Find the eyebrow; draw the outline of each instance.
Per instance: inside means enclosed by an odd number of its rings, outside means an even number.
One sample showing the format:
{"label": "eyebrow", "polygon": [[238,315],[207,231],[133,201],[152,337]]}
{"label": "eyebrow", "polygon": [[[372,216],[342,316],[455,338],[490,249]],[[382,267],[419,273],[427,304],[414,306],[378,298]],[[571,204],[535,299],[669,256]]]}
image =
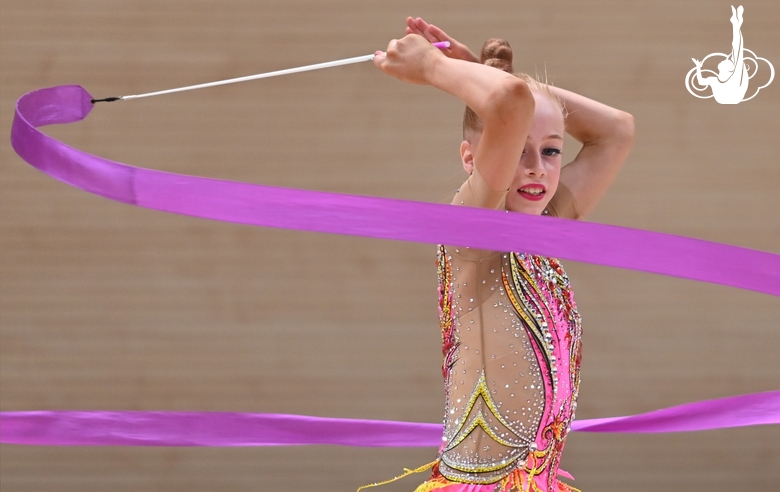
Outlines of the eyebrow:
{"label": "eyebrow", "polygon": [[549,139],[553,138],[554,139],[558,139],[563,140],[563,137],[557,134],[552,134],[547,137]]}

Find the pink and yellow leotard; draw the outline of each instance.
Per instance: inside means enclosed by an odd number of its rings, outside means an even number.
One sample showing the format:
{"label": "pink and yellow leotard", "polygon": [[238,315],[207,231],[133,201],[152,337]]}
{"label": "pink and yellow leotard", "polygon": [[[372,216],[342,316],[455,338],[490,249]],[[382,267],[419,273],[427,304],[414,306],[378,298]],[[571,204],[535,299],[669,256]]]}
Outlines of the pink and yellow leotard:
{"label": "pink and yellow leotard", "polygon": [[[572,489],[558,481],[561,454],[576,407],[581,351],[581,323],[568,277],[557,259],[521,253],[506,253],[440,246],[438,251],[439,311],[443,345],[443,371],[446,395],[443,442],[430,480],[419,487],[417,492],[446,488],[448,492],[507,491],[512,490],[542,492]],[[476,170],[452,200],[457,204],[503,209],[506,193],[490,189]],[[548,207],[549,214],[576,218],[576,208],[567,189],[561,187]]]}

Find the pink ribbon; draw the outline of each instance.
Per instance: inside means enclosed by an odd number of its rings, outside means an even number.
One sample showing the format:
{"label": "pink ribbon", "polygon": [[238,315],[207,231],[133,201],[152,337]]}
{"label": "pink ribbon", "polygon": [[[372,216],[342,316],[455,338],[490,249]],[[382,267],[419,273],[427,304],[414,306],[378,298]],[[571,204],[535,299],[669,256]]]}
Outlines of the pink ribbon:
{"label": "pink ribbon", "polygon": [[74,149],[40,132],[38,126],[70,123],[85,118],[92,109],[91,95],[79,86],[60,86],[28,93],[18,100],[11,138],[13,147],[23,159],[50,176],[87,191],[115,200],[148,208],[217,220],[263,226],[478,248],[499,251],[520,251],[584,262],[680,277],[780,295],[780,255],[683,237],[607,225],[465,207],[289,189],[175,174],[139,168],[111,161]]}
{"label": "pink ribbon", "polygon": [[[38,445],[171,446],[262,446],[323,444],[371,447],[435,447],[441,444],[442,424],[329,418],[294,415],[215,412],[123,412],[33,411],[33,412],[0,412],[0,443]],[[780,390],[692,403],[632,416],[575,421],[572,425],[572,431],[622,433],[681,432],[780,423]]]}
{"label": "pink ribbon", "polygon": [[[520,251],[725,285],[780,296],[780,255],[678,236],[598,224],[472,208],[279,188],[181,175],[133,167],[82,152],[43,134],[36,127],[80,121],[92,111],[91,95],[79,86],[61,86],[30,92],[18,100],[11,137],[13,147],[23,159],[45,173],[68,184],[111,199],[148,208],[218,220],[255,225],[506,251]],[[0,414],[0,442],[47,445],[127,445],[228,446],[329,444],[361,446],[439,446],[442,426],[433,424],[337,419],[272,414],[155,412],[46,412],[7,412]],[[689,404],[639,415],[573,422],[572,430],[598,432],[673,432],[780,423],[780,390]]]}

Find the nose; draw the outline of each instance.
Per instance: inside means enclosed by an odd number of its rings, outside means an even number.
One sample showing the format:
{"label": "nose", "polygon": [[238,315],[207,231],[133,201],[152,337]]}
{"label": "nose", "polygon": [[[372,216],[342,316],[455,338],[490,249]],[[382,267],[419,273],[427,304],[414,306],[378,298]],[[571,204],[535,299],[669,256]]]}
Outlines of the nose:
{"label": "nose", "polygon": [[524,173],[528,176],[533,176],[540,177],[545,175],[545,171],[541,157],[538,152],[526,151],[521,160],[521,167]]}

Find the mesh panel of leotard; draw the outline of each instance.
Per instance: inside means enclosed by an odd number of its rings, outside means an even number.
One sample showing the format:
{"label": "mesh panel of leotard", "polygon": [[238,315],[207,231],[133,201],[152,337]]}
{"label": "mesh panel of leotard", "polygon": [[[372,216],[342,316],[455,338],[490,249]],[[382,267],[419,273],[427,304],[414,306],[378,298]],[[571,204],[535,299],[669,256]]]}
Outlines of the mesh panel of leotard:
{"label": "mesh panel of leotard", "polygon": [[[445,446],[458,440],[481,413],[486,424],[498,440],[478,426],[457,445],[443,453],[442,472],[452,478],[476,477],[487,480],[502,471],[465,472],[456,470],[462,468],[499,466],[502,461],[526,458],[528,444],[535,439],[542,416],[545,395],[540,368],[524,323],[513,307],[502,282],[502,268],[511,279],[508,260],[504,254],[472,251],[450,247],[446,249],[452,273],[453,309],[459,345],[450,372],[445,421]],[[478,389],[480,379],[483,375],[489,399],[495,404],[496,416],[483,395],[478,395],[474,405],[470,410],[468,406]],[[500,439],[512,444],[501,444]]]}

